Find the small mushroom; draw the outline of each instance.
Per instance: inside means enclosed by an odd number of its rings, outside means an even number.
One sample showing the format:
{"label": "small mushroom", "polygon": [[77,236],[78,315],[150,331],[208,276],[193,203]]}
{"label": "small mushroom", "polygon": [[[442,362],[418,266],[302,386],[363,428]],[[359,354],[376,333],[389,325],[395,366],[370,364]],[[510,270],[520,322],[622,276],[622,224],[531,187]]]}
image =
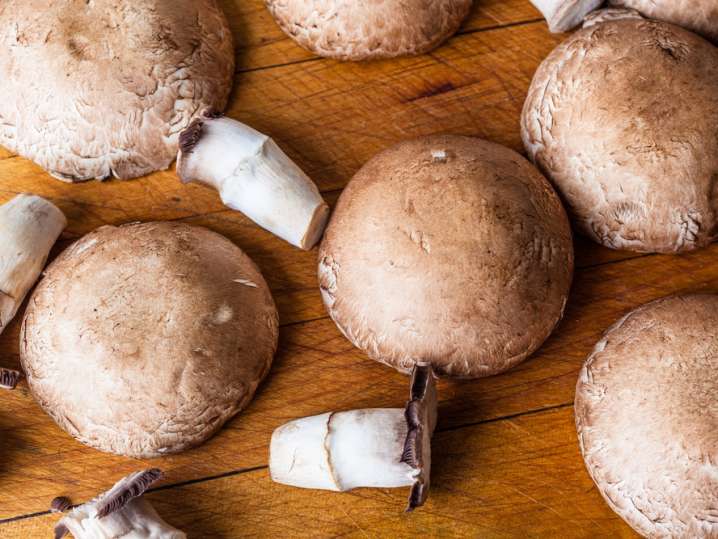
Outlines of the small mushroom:
{"label": "small mushroom", "polygon": [[218,191],[223,203],[231,208],[242,212],[259,225],[292,244],[303,249],[311,249],[321,237],[329,215],[329,208],[313,182],[279,147],[272,139],[241,123],[211,111],[206,111],[180,135],[180,148],[177,160],[177,173],[183,183],[195,181],[211,186]]}
{"label": "small mushroom", "polygon": [[229,240],[204,228],[174,223],[148,223],[102,227],[74,243],[53,262],[33,293],[21,328],[20,357],[30,391],[45,411],[67,432],[87,445],[112,453],[141,458],[179,452],[203,442],[249,403],[257,387],[268,371],[277,346],[278,316],[270,291],[256,265]]}
{"label": "small mushroom", "polygon": [[637,10],[647,17],[679,25],[702,35],[718,43],[718,2],[714,0],[609,0],[609,4],[618,7],[632,8]]}
{"label": "small mushroom", "polygon": [[33,160],[58,179],[69,182],[110,178],[129,179],[168,167],[176,156],[179,134],[204,107],[224,108],[234,76],[234,53],[231,30],[216,0],[134,0],[130,3],[118,0],[2,0],[0,19],[0,143],[12,151]]}
{"label": "small mushroom", "polygon": [[22,375],[19,371],[12,369],[0,368],[0,388],[4,389],[13,390],[16,386]]}
{"label": "small mushroom", "polygon": [[59,496],[54,498],[51,502],[50,507],[50,511],[54,513],[63,513],[67,511],[72,508],[72,502],[68,497],[64,496]]}
{"label": "small mushroom", "polygon": [[342,492],[362,487],[391,488],[411,486],[407,511],[411,510],[424,504],[429,492],[431,463],[431,440],[436,424],[437,402],[434,375],[429,365],[417,365],[414,369],[411,382],[410,399],[405,408],[380,408],[333,412],[295,420],[276,429],[272,435],[270,447],[270,474],[275,482],[305,488],[332,490]]}
{"label": "small mushroom", "polygon": [[666,298],[644,305],[621,319],[604,334],[582,368],[576,388],[575,415],[580,448],[589,472],[608,505],[642,536],[654,538],[663,537],[708,538],[718,537],[718,372],[718,295],[687,295]]}
{"label": "small mushroom", "polygon": [[345,336],[372,358],[408,374],[417,362],[430,363],[437,375],[472,379],[505,371],[528,357],[545,341],[563,314],[573,273],[573,248],[569,223],[559,199],[545,178],[525,159],[512,150],[480,139],[457,136],[431,136],[398,144],[374,157],[358,171],[341,195],[319,250],[319,283],[326,309]]}
{"label": "small mushroom", "polygon": [[142,497],[145,491],[163,475],[159,469],[149,469],[131,474],[117,482],[111,489],[89,502],[75,508],[58,522],[55,528],[55,539],[60,539],[70,533],[77,539],[108,539],[125,538],[166,539],[186,539],[186,534],[164,522],[149,502]]}
{"label": "small mushroom", "polygon": [[548,24],[550,31],[554,33],[566,32],[581,24],[582,21],[587,14],[596,9],[603,3],[603,0],[530,0],[533,5],[542,13]]}
{"label": "small mushroom", "polygon": [[379,0],[368,1],[344,0],[265,0],[267,7],[283,31],[301,46],[320,56],[357,61],[425,53],[435,48],[455,33],[471,9],[473,0]]}
{"label": "small mushroom", "polygon": [[40,197],[22,193],[0,207],[0,334],[15,315],[22,303],[25,296],[35,283],[44,267],[50,250],[67,224],[64,214],[52,203]]}
{"label": "small mushroom", "polygon": [[529,156],[561,192],[580,231],[609,248],[648,252],[681,252],[697,249],[713,241],[718,233],[716,205],[718,165],[718,49],[699,36],[671,24],[637,18],[636,11],[595,11],[585,27],[558,46],[539,67],[529,90],[521,118],[522,139]]}

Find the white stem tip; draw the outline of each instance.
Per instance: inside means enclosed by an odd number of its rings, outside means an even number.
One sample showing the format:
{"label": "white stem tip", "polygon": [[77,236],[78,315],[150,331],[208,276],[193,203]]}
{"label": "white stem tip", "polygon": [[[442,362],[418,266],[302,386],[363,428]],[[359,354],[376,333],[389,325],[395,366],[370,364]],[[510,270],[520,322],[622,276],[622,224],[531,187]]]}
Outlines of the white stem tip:
{"label": "white stem tip", "polygon": [[603,3],[603,0],[531,0],[531,3],[542,13],[548,24],[550,31],[554,33],[566,32],[574,28],[579,25],[587,14],[596,9]]}
{"label": "white stem tip", "polygon": [[49,252],[67,223],[64,214],[52,203],[38,196],[21,194],[0,207],[0,333],[15,315],[25,296],[37,280],[45,265]]}
{"label": "white stem tip", "polygon": [[174,528],[163,521],[151,505],[142,496],[149,486],[161,477],[161,471],[157,469],[151,469],[134,473],[120,480],[108,491],[89,502],[75,508],[58,522],[55,528],[55,539],[60,539],[70,533],[77,539],[111,539],[120,538],[165,539],[186,539],[186,534]]}
{"label": "white stem tip", "polygon": [[280,427],[273,432],[270,447],[270,475],[275,482],[299,487],[340,491],[346,491],[361,487],[389,488],[411,486],[408,511],[423,504],[428,494],[431,463],[431,439],[436,423],[436,405],[435,377],[429,366],[423,365],[414,368],[410,400],[405,408],[367,409],[328,413],[295,420]]}
{"label": "white stem tip", "polygon": [[201,117],[195,120],[180,134],[180,147],[177,160],[177,172],[182,183],[199,182],[216,188],[225,206],[242,212],[259,225],[292,244],[303,249],[310,249],[320,240],[329,216],[329,209],[313,181],[286,155],[272,139],[246,125],[216,113],[205,111]]}

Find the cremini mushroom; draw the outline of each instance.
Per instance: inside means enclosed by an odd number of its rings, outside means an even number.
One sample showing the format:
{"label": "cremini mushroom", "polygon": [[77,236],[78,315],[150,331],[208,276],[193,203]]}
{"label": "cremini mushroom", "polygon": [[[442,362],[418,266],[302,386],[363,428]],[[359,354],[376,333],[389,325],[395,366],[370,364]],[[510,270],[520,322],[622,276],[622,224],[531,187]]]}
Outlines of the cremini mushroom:
{"label": "cremini mushroom", "polygon": [[[59,521],[55,528],[55,539],[61,539],[70,533],[77,539],[107,539],[126,538],[149,539],[186,539],[186,534],[164,522],[149,502],[142,495],[153,483],[161,478],[162,474],[159,469],[149,469],[131,474],[117,482],[111,489],[88,502],[73,509]],[[62,508],[58,507],[58,512],[70,509],[67,498],[59,498],[62,502]]]}
{"label": "cremini mushroom", "polygon": [[51,249],[67,224],[64,213],[50,202],[38,196],[23,194],[15,197],[0,207],[0,331],[1,333],[15,315],[25,296],[35,283],[43,269]]}
{"label": "cremini mushroom", "polygon": [[167,168],[176,156],[179,132],[187,126],[194,115],[205,107],[224,108],[230,90],[234,71],[234,54],[231,34],[224,16],[214,0],[135,0],[131,4],[117,0],[61,0],[50,2],[42,0],[4,0],[0,9],[0,81],[0,144],[34,161],[61,180],[73,182],[114,177],[126,179]]}
{"label": "cremini mushroom", "polygon": [[224,204],[233,209],[240,211],[261,226],[292,244],[303,249],[311,249],[321,237],[329,215],[329,208],[313,182],[279,147],[272,139],[239,122],[212,111],[205,111],[200,118],[195,119],[180,137],[180,148],[177,160],[177,173],[183,183],[195,181],[211,186],[218,191]]}
{"label": "cremini mushroom", "polygon": [[146,223],[117,227],[105,226],[85,236],[62,253],[49,267],[30,300],[21,330],[20,357],[31,393],[46,412],[67,432],[87,445],[109,452],[135,457],[149,457],[178,452],[203,442],[248,404],[271,364],[277,346],[278,324],[277,311],[265,281],[254,263],[229,240],[204,228],[172,223]]}
{"label": "cremini mushroom", "polygon": [[711,242],[718,232],[718,215],[716,208],[718,161],[718,49],[691,32],[666,23],[637,18],[636,12],[625,11],[622,19],[614,9],[606,17],[598,10],[585,28],[572,35],[549,55],[535,74],[523,111],[521,122],[523,140],[530,157],[562,193],[580,231],[607,247],[645,252],[677,252],[693,250]]}
{"label": "cremini mushroom", "polygon": [[374,157],[357,173],[341,195],[319,251],[319,282],[325,306],[343,334],[372,358],[407,373],[419,362],[430,363],[438,375],[473,378],[497,374],[521,362],[541,345],[562,317],[573,273],[573,248],[569,223],[559,199],[547,181],[527,160],[508,148],[474,138],[457,136],[431,136],[398,144]]}
{"label": "cremini mushroom", "polygon": [[610,5],[635,9],[648,17],[665,21],[681,26],[703,35],[718,43],[718,3],[714,0],[609,0]]}
{"label": "cremini mushroom", "polygon": [[305,488],[346,491],[362,487],[393,488],[411,486],[407,511],[411,510],[424,504],[429,492],[431,463],[431,439],[436,425],[437,405],[435,378],[429,365],[417,365],[413,372],[409,400],[405,408],[380,408],[333,412],[295,420],[276,429],[272,435],[270,447],[270,475],[275,482]]}
{"label": "cremini mushroom", "polygon": [[548,24],[550,31],[556,33],[565,32],[579,25],[587,14],[596,9],[603,3],[603,0],[530,0],[533,5],[542,13]]}
{"label": "cremini mushroom", "polygon": [[595,347],[581,371],[576,389],[575,416],[581,450],[589,472],[609,506],[640,534],[646,537],[718,537],[718,350],[718,295],[686,295],[666,298],[644,305],[626,316],[609,329]]}
{"label": "cremini mushroom", "polygon": [[472,0],[376,0],[361,2],[354,0],[264,0],[267,6],[282,30],[300,45],[318,55],[343,60],[364,60],[425,53],[435,48],[455,33],[471,9]]}

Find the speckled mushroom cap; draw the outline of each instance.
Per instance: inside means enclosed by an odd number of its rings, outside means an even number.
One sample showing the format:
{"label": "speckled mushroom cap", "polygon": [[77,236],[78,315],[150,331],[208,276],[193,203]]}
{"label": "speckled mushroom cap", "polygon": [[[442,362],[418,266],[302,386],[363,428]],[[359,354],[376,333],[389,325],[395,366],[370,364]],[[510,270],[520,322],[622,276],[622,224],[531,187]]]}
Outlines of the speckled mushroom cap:
{"label": "speckled mushroom cap", "polygon": [[418,363],[429,362],[438,375],[474,378],[502,372],[525,359],[548,337],[564,311],[573,271],[573,253],[569,223],[557,195],[537,170],[513,150],[471,137],[434,136],[401,143],[375,156],[355,175],[341,196],[319,251],[319,281],[324,303],[341,331],[372,358],[407,373]]}
{"label": "speckled mushroom cap", "polygon": [[319,55],[344,60],[361,60],[392,57],[424,53],[435,48],[456,32],[471,8],[473,0],[265,0],[267,6],[282,30],[303,47]]}
{"label": "speckled mushroom cap", "polygon": [[133,457],[150,457],[180,451],[203,442],[248,403],[270,366],[277,346],[278,324],[276,308],[264,279],[252,261],[228,239],[203,228],[171,223],[148,223],[117,227],[105,226],[89,234],[68,248],[49,268],[30,300],[21,331],[20,353],[30,390],[43,409],[65,430],[83,443],[102,450]]}
{"label": "speckled mushroom cap", "polygon": [[114,177],[128,179],[168,167],[176,156],[179,133],[187,126],[195,113],[207,107],[224,108],[231,87],[234,65],[232,37],[224,16],[214,0],[137,0],[130,2],[115,0],[4,0],[0,5],[0,81],[0,144],[17,153],[33,160],[56,177],[65,181],[80,181]]}
{"label": "speckled mushroom cap", "polygon": [[718,363],[718,295],[691,295],[665,298],[648,304],[632,312],[609,329],[586,361],[578,381],[575,405],[576,422],[581,449],[589,472],[609,506],[641,534],[647,537],[718,537]]}
{"label": "speckled mushroom cap", "polygon": [[530,89],[521,120],[523,140],[528,153],[561,192],[579,229],[606,247],[647,252],[681,252],[703,247],[716,237],[718,218],[718,84],[718,49],[693,33],[663,22],[635,19],[635,12],[626,12],[626,18],[597,24],[598,18],[557,47],[538,69]]}
{"label": "speckled mushroom cap", "polygon": [[714,0],[609,0],[610,5],[635,9],[648,17],[676,24],[708,37],[714,41],[718,41],[718,2]]}

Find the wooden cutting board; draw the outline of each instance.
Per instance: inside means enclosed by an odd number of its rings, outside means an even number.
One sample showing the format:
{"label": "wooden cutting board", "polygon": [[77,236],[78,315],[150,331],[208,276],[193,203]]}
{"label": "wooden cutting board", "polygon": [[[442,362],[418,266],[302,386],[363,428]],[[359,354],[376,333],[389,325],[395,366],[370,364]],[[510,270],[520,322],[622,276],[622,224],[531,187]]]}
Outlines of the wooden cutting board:
{"label": "wooden cutting board", "polygon": [[[686,256],[643,255],[610,251],[577,237],[577,272],[565,320],[534,358],[505,374],[473,382],[440,382],[440,418],[434,442],[432,493],[426,506],[412,514],[403,514],[406,490],[365,489],[343,494],[293,489],[269,481],[267,448],[272,429],[295,417],[359,407],[402,406],[407,397],[407,378],[367,359],[341,336],[322,306],[316,279],[316,252],[301,252],[255,226],[241,214],[224,209],[215,192],[198,185],[181,185],[172,170],[137,180],[69,185],[54,180],[32,163],[0,149],[0,204],[21,192],[33,192],[53,200],[71,221],[53,254],[100,225],[153,220],[173,220],[206,226],[229,237],[259,264],[277,299],[281,320],[280,350],[271,372],[250,407],[203,446],[180,455],[145,461],[111,456],[83,446],[61,431],[33,401],[24,382],[13,392],[0,392],[0,538],[50,537],[57,516],[47,512],[51,498],[64,494],[77,503],[87,500],[129,472],[150,466],[163,468],[167,478],[148,496],[162,516],[194,538],[275,537],[633,537],[631,530],[607,508],[584,469],[576,441],[572,404],[578,369],[600,335],[613,321],[642,303],[674,292],[701,291],[718,292],[718,245]],[[280,33],[260,0],[223,0],[223,4],[235,34],[238,72],[228,114],[272,136],[315,180],[332,204],[355,171],[376,152],[402,139],[434,133],[455,133],[483,137],[522,151],[517,121],[534,70],[562,37],[552,36],[528,0],[476,0],[472,15],[457,36],[429,55],[363,64],[341,63],[314,57]],[[18,318],[0,337],[0,366],[18,368]]]}

